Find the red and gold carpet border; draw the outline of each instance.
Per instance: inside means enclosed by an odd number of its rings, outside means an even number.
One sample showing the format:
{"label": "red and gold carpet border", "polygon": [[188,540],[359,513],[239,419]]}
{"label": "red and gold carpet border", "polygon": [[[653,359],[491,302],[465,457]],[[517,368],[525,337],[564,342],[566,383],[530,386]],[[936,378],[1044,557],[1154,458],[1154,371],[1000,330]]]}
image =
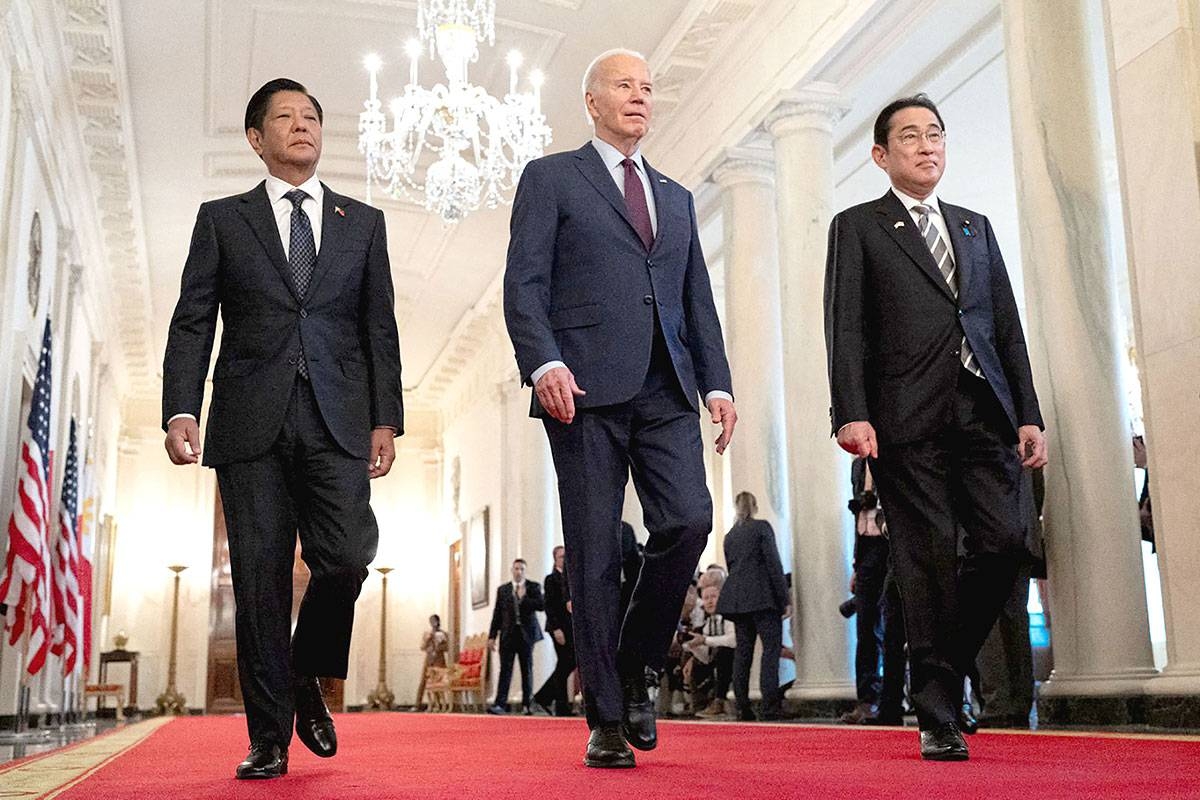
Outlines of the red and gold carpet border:
{"label": "red and gold carpet border", "polygon": [[26,798],[30,800],[50,800],[86,779],[104,766],[138,745],[156,731],[173,721],[174,717],[159,717],[127,725],[83,742],[36,757],[19,761],[0,769],[4,786],[3,796]]}

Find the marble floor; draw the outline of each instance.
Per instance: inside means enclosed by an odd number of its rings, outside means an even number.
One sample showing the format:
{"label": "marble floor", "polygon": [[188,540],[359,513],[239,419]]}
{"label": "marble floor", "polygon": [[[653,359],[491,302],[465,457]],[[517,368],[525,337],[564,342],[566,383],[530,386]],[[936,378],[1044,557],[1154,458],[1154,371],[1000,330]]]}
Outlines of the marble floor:
{"label": "marble floor", "polygon": [[15,739],[12,730],[0,730],[0,765],[19,759],[52,751],[93,737],[126,724],[110,718],[89,719],[86,724],[42,731],[34,731],[34,736]]}

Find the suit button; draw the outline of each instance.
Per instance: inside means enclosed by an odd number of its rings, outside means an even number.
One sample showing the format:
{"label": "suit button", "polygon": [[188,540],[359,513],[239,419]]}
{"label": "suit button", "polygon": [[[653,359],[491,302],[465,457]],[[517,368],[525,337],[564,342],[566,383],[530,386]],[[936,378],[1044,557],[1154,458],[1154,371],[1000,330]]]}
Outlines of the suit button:
{"label": "suit button", "polygon": [[299,314],[302,319],[307,318],[308,314],[307,310],[305,309],[301,309]]}
{"label": "suit button", "polygon": [[288,359],[288,364],[291,365],[296,365],[298,360],[294,357],[292,357]]}
{"label": "suit button", "polygon": [[961,309],[960,308],[957,312],[957,314],[960,318],[961,317],[964,315],[964,311]]}
{"label": "suit button", "polygon": [[643,298],[643,303],[646,305],[654,305],[654,298],[650,295],[645,295]]}
{"label": "suit button", "polygon": [[955,356],[959,356],[960,352],[960,350],[959,349],[955,349],[951,351],[951,354]]}
{"label": "suit button", "polygon": [[649,268],[653,268],[656,266],[655,265],[653,261],[648,259],[646,263]]}

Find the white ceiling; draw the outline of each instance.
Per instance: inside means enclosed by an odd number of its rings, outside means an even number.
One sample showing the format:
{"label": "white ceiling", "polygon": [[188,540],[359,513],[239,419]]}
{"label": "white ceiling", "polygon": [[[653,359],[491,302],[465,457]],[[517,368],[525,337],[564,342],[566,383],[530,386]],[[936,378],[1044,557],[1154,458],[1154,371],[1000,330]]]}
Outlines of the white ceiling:
{"label": "white ceiling", "polygon": [[[357,151],[357,117],[368,89],[362,56],[375,51],[386,61],[379,92],[386,98],[398,93],[408,73],[402,43],[415,32],[416,2],[377,0],[122,0],[123,39],[153,307],[153,355],[161,354],[198,205],[205,200],[247,190],[263,177],[264,169],[243,138],[242,123],[246,99],[261,83],[283,75],[302,81],[322,103],[325,112],[324,153],[318,175],[335,190],[365,200],[362,160]],[[620,3],[603,0],[497,0],[496,47],[483,47],[470,76],[494,94],[504,92],[508,81],[504,55],[514,47],[526,55],[526,69],[540,67],[548,74],[542,103],[555,135],[550,151],[576,148],[591,135],[579,99],[579,79],[589,60],[600,51],[620,45],[652,53],[690,2],[684,0]],[[417,387],[461,318],[478,300],[502,268],[507,239],[508,208],[479,211],[453,228],[415,206],[378,199],[374,203],[385,208],[407,387]],[[430,83],[436,66],[422,61],[422,83]]]}

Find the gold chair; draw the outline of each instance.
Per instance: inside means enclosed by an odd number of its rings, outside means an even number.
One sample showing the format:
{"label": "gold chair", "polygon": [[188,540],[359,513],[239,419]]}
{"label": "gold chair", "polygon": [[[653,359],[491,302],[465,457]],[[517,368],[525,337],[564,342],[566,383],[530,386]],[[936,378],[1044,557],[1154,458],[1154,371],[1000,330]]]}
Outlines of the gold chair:
{"label": "gold chair", "polygon": [[467,637],[455,663],[449,667],[449,690],[452,706],[457,705],[464,710],[469,704],[473,710],[482,712],[486,705],[486,681],[489,650],[487,633],[482,633]]}

